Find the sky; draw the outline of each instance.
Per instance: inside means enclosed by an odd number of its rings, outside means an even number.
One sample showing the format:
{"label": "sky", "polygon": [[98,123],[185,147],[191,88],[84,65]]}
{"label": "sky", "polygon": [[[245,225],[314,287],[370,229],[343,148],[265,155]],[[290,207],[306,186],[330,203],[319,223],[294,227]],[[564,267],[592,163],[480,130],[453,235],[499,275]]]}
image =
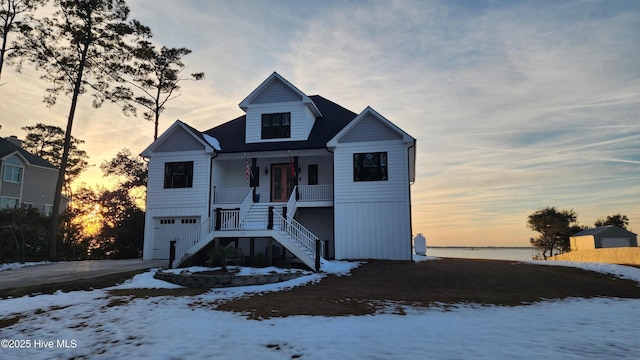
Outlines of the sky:
{"label": "sky", "polygon": [[[427,357],[431,359],[582,359],[635,358],[640,350],[637,316],[629,316],[640,311],[640,299],[593,298],[589,299],[576,298],[548,301],[514,307],[465,304],[434,306],[427,308],[403,306],[404,315],[398,313],[396,304],[391,303],[380,313],[364,316],[295,316],[248,321],[246,315],[213,310],[211,305],[229,299],[270,291],[280,291],[317,281],[328,274],[311,273],[283,283],[212,290],[196,296],[150,296],[145,298],[110,294],[110,290],[120,289],[175,288],[173,284],[153,279],[154,271],[149,271],[113,288],[29,296],[0,300],[0,317],[18,321],[0,329],[3,344],[0,353],[4,359],[90,358],[165,359],[203,358],[270,359],[298,358],[305,359],[411,359]],[[554,265],[573,266],[611,274],[640,282],[640,269],[610,264],[555,262],[535,262],[541,266]],[[344,274],[355,264],[332,262],[329,273]],[[194,268],[174,270],[197,272]],[[420,260],[439,261],[423,256]],[[268,271],[284,271],[273,268]],[[249,269],[250,275],[257,269]],[[19,340],[10,343],[4,340]]]}
{"label": "sky", "polygon": [[[631,231],[640,232],[640,1],[449,1],[425,0],[361,1],[288,1],[128,0],[132,16],[150,27],[158,44],[192,49],[193,53],[184,58],[188,72],[206,72],[204,81],[183,83],[181,96],[170,102],[161,117],[160,132],[179,119],[203,131],[244,114],[237,105],[275,70],[307,95],[320,95],[358,113],[368,105],[417,139],[417,180],[411,187],[413,234],[423,233],[429,246],[529,246],[529,239],[537,235],[526,227],[527,215],[550,205],[562,210],[575,210],[580,224],[591,226],[597,219],[619,213],[629,216]],[[84,141],[92,166],[80,180],[91,186],[104,182],[98,165],[126,147],[137,155],[153,141],[153,124],[140,118],[125,117],[113,104],[93,110],[90,96],[83,96],[71,134]],[[34,69],[26,69],[20,74],[5,68],[0,89],[0,136],[26,135],[20,128],[40,122],[65,127],[69,101],[61,98],[51,110],[42,102],[45,86]]]}

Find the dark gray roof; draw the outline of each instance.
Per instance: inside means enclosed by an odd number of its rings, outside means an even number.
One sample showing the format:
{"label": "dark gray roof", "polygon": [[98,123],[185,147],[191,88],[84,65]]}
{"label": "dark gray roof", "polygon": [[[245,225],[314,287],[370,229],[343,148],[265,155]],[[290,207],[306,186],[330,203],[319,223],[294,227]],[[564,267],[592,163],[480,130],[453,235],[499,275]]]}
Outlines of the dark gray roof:
{"label": "dark gray roof", "polygon": [[573,235],[574,236],[581,236],[594,235],[611,227],[613,225],[607,225],[607,226],[592,228],[583,230]]}
{"label": "dark gray roof", "polygon": [[614,225],[605,225],[607,226],[598,227],[594,228],[586,229],[574,234],[574,235],[571,236],[585,236],[594,235],[612,228],[616,228],[629,232],[633,234],[633,233],[627,230],[618,227]]}
{"label": "dark gray roof", "polygon": [[26,151],[19,146],[3,138],[0,138],[0,158],[4,158],[6,156],[16,152],[20,153],[21,156],[26,159],[29,164],[36,166],[44,167],[54,169],[58,168],[47,161]]}
{"label": "dark gray roof", "polygon": [[215,138],[220,142],[221,148],[221,153],[229,153],[263,151],[316,149],[326,148],[326,143],[355,118],[357,114],[337,104],[318,95],[308,96],[312,100],[323,116],[316,119],[308,140],[302,141],[290,141],[259,143],[246,143],[245,138],[246,116],[242,116],[203,132]]}

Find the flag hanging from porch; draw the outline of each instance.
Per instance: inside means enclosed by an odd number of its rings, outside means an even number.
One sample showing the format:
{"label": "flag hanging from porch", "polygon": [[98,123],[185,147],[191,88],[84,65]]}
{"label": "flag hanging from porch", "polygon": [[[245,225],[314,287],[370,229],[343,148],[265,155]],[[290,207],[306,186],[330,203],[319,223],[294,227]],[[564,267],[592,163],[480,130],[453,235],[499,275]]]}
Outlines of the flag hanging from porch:
{"label": "flag hanging from porch", "polygon": [[290,161],[290,165],[291,175],[294,179],[296,176],[296,172],[294,166],[294,161],[290,151],[289,150]]}
{"label": "flag hanging from porch", "polygon": [[251,167],[248,161],[248,159],[246,159],[245,176],[245,181],[249,181],[250,178],[253,178],[253,175]]}

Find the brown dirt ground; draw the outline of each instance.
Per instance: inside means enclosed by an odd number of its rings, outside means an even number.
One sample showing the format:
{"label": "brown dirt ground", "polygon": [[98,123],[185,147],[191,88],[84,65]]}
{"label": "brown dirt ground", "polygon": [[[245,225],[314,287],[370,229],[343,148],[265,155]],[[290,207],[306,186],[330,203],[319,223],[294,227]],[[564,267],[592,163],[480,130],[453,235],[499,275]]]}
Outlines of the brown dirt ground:
{"label": "brown dirt ground", "polygon": [[[349,276],[328,275],[319,282],[293,288],[285,291],[261,293],[233,300],[209,303],[196,300],[192,305],[245,314],[251,319],[300,315],[344,316],[351,315],[365,315],[380,312],[390,312],[402,314],[407,306],[422,307],[445,307],[457,304],[466,304],[514,306],[555,299],[605,297],[640,299],[640,287],[637,282],[619,279],[609,275],[569,267],[536,265],[509,261],[462,259],[442,259],[422,262],[370,261],[353,270]],[[43,293],[52,293],[58,290],[71,291],[103,288],[120,283],[141,271],[137,271],[75,282],[0,291],[0,298],[12,297]],[[112,307],[136,297],[145,298],[160,296],[196,296],[208,290],[182,288],[178,289],[125,289],[108,291],[113,298]],[[0,329],[20,320],[20,318],[0,320]]]}
{"label": "brown dirt ground", "polygon": [[465,303],[488,305],[516,306],[550,299],[606,297],[627,298],[640,298],[640,287],[637,282],[615,278],[611,276],[570,267],[544,266],[507,261],[460,259],[442,259],[433,261],[417,262],[371,261],[352,271],[350,276],[328,276],[318,283],[298,287],[285,291],[265,293],[212,305],[217,309],[242,313],[253,319],[299,315],[319,315],[330,316],[361,315],[384,312],[404,313],[404,306],[426,307]]}

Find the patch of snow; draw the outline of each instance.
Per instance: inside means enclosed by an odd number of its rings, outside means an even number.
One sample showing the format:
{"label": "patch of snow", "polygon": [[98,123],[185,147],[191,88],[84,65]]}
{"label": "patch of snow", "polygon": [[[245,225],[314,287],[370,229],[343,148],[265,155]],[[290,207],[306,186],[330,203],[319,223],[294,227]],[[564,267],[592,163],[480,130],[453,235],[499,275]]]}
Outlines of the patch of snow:
{"label": "patch of snow", "polygon": [[436,257],[413,254],[413,261],[419,262],[423,261],[440,260],[440,258]]}
{"label": "patch of snow", "polygon": [[203,134],[204,139],[216,150],[219,151],[221,150],[221,147],[219,142],[216,138],[206,134]]}
{"label": "patch of snow", "polygon": [[321,265],[321,269],[323,272],[339,276],[344,275],[349,275],[350,271],[356,268],[365,262],[343,261],[328,261],[324,260]]}
{"label": "patch of snow", "polygon": [[[464,305],[427,308],[404,308],[406,315],[387,313],[370,316],[325,317],[295,316],[254,321],[238,314],[213,310],[209,304],[219,299],[227,299],[255,292],[278,291],[322,279],[327,273],[310,273],[290,281],[274,284],[212,290],[201,295],[176,297],[166,296],[143,298],[113,297],[104,289],[0,300],[0,318],[20,317],[16,323],[0,329],[0,338],[30,340],[30,348],[4,348],[0,350],[2,359],[80,358],[174,359],[179,358],[249,358],[272,359],[292,358],[315,359],[360,359],[364,358],[393,359],[425,358],[449,359],[572,359],[635,358],[640,352],[640,331],[635,314],[640,314],[640,299],[567,299],[514,307]],[[536,264],[585,267],[589,269],[635,279],[639,269],[604,264],[590,265],[583,263],[562,264],[550,261]],[[158,286],[152,271],[134,277],[126,284],[113,288]],[[326,266],[337,274],[346,274],[361,263],[327,262]],[[34,346],[36,340],[54,342],[55,346],[48,348]],[[73,346],[60,346],[59,339]]]}
{"label": "patch of snow", "polygon": [[14,263],[6,263],[0,264],[0,271],[2,271],[20,268],[34,266],[50,263],[46,261],[42,261],[44,262],[34,262]]}
{"label": "patch of snow", "polygon": [[158,269],[152,269],[144,273],[138,274],[133,277],[133,278],[126,281],[122,284],[109,288],[110,289],[123,289],[146,288],[164,288],[168,289],[177,288],[182,288],[182,286],[161,280],[153,278]]}

